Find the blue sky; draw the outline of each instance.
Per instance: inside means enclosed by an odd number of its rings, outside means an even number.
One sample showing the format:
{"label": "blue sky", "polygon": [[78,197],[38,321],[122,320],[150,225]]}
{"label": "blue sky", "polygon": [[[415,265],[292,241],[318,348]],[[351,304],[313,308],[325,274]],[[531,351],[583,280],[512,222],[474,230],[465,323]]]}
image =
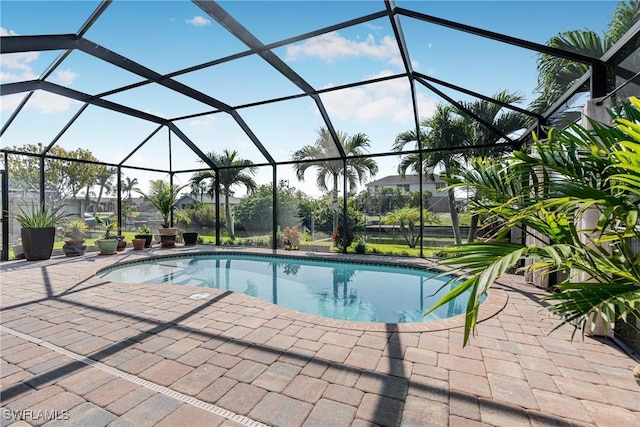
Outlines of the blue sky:
{"label": "blue sky", "polygon": [[[115,1],[86,33],[85,38],[160,73],[167,73],[248,50],[244,45],[190,1]],[[486,95],[505,89],[525,95],[524,107],[534,98],[536,53],[405,17],[400,19],[415,70]],[[403,72],[396,41],[387,17],[274,49],[274,53],[317,90]],[[587,28],[603,34],[617,3],[610,1],[423,1],[397,0],[397,6],[543,44],[557,32]],[[352,134],[363,131],[371,138],[371,152],[388,152],[397,134],[413,126],[408,79],[401,78],[320,95],[336,129]],[[264,44],[270,43],[385,9],[382,0],[360,1],[239,1],[219,3]],[[174,77],[178,81],[233,106],[302,93],[300,89],[255,55]],[[237,110],[276,161],[287,161],[295,150],[314,142],[317,129],[324,123],[310,98],[299,99]],[[118,163],[158,126],[90,105],[57,144],[66,149],[88,148],[101,160]],[[3,0],[0,4],[0,24],[2,35],[23,35],[76,33],[99,3],[95,1],[48,1],[44,2]],[[2,147],[38,142],[49,143],[82,104],[50,94],[37,92],[0,140]],[[93,95],[143,80],[139,77],[75,50],[47,80]],[[230,148],[256,163],[265,163],[264,157],[230,116],[220,113],[175,122],[184,133],[205,152]],[[108,100],[165,118],[172,118],[213,110],[208,106],[155,84],[108,96]],[[0,75],[2,83],[35,79],[47,68],[60,52],[32,52],[1,56]],[[168,168],[168,131],[163,129],[126,163],[153,168]],[[170,136],[175,170],[199,168],[198,160],[175,135]],[[278,167],[278,177],[312,195],[318,195],[313,171],[307,172],[305,183],[297,182],[291,167]],[[420,117],[429,116],[441,97],[418,85]],[[1,125],[5,123],[23,95],[14,95],[1,98]],[[380,168],[377,178],[396,173],[397,157],[377,158]],[[126,176],[137,177],[143,188],[148,179],[162,178],[166,175],[125,169]],[[271,182],[272,168],[264,167],[256,177],[261,184]],[[470,101],[469,97],[443,88],[452,99]],[[178,182],[187,183],[190,173],[176,175]]]}

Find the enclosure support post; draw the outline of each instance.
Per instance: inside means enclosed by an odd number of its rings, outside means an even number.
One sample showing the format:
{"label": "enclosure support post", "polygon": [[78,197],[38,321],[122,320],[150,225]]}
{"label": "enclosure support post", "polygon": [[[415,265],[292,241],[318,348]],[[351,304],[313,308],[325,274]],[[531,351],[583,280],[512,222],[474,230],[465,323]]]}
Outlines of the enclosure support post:
{"label": "enclosure support post", "polygon": [[1,261],[8,261],[9,239],[9,218],[8,213],[9,209],[8,186],[8,155],[4,154],[4,168],[2,172],[2,211],[1,215],[2,219],[2,254]]}
{"label": "enclosure support post", "polygon": [[215,212],[216,232],[215,230],[216,235],[215,242],[216,246],[219,246],[221,242],[220,241],[220,196],[219,179],[220,169],[215,169],[215,183],[214,187],[215,207],[216,207]]}
{"label": "enclosure support post", "polygon": [[[348,222],[348,217],[347,194],[347,175],[348,177],[347,168],[347,160],[345,156],[343,159],[343,171],[344,169],[343,178],[343,229],[344,233],[343,238],[347,235],[349,228],[350,224]],[[347,247],[343,244],[342,252],[346,254],[347,252]]]}
{"label": "enclosure support post", "polygon": [[274,163],[273,167],[272,188],[272,214],[273,212],[272,219],[272,249],[276,250],[277,246],[277,234],[278,230],[277,229],[278,224],[277,217],[277,182],[277,167]]}
{"label": "enclosure support post", "polygon": [[41,209],[45,209],[45,160],[44,156],[40,156],[39,161],[40,159],[40,172],[39,176],[40,184],[39,188],[40,205]]}
{"label": "enclosure support post", "polygon": [[[122,190],[122,175],[121,168],[118,164],[117,169],[117,181],[116,185],[117,197],[116,199],[118,216],[117,214],[118,230],[118,236],[122,235],[122,200],[121,196]],[[126,226],[125,229],[126,232]]]}
{"label": "enclosure support post", "polygon": [[[171,190],[172,191],[173,191],[174,181],[174,173],[171,171],[170,170],[169,177],[169,183]],[[174,207],[172,207],[170,213],[170,227],[174,227]]]}

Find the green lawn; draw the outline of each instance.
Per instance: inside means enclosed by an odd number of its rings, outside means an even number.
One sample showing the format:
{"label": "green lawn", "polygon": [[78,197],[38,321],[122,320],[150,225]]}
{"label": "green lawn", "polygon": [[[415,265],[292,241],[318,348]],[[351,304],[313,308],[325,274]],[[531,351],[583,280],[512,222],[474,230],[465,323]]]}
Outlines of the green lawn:
{"label": "green lawn", "polygon": [[[399,256],[419,257],[420,253],[419,247],[415,248],[410,248],[405,244],[381,243],[376,243],[366,242],[366,254],[373,254]],[[434,246],[425,246],[423,251],[424,257],[429,257],[440,251],[442,247]],[[135,232],[124,232],[122,233],[129,246],[137,233]],[[198,236],[206,243],[211,244],[215,243],[215,236],[205,235]],[[333,250],[333,245],[331,241],[312,242],[314,246],[326,246]],[[65,241],[56,241],[54,244],[54,249],[62,249]],[[95,239],[87,239],[85,243],[87,247],[91,247],[95,246]],[[355,253],[355,249],[356,241],[348,248],[347,253]],[[244,238],[238,238],[235,243],[242,245]],[[9,260],[14,259],[11,249],[9,253]],[[302,244],[310,244],[310,242],[302,242]]]}

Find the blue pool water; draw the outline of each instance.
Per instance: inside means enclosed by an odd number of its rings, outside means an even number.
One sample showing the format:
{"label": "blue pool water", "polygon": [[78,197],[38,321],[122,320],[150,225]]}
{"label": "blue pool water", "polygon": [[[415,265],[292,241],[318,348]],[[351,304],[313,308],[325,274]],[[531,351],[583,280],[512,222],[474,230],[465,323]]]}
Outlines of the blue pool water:
{"label": "blue pool water", "polygon": [[450,317],[464,313],[467,302],[467,294],[463,294],[454,301],[440,308],[425,318],[424,313],[455,285],[449,285],[437,292],[451,277],[434,278],[437,272],[414,268],[356,263],[334,262],[295,258],[264,256],[217,254],[213,255],[198,255],[153,259],[115,267],[99,272],[99,276],[110,281],[129,283],[150,283],[198,286],[244,293],[297,311],[331,318],[355,321],[392,323],[422,322]]}

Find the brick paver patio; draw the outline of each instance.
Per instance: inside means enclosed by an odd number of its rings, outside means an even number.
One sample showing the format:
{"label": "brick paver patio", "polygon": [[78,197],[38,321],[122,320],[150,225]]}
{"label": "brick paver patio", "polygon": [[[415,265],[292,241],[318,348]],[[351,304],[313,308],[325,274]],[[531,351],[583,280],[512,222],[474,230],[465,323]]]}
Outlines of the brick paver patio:
{"label": "brick paver patio", "polygon": [[[109,283],[93,275],[100,267],[154,254],[182,254],[184,248],[138,252],[128,251],[109,257],[90,253],[78,258],[55,257],[43,262],[14,261],[1,264],[1,425],[90,426],[306,426],[557,426],[561,425],[640,426],[640,390],[631,373],[637,362],[607,338],[570,339],[572,331],[568,326],[548,335],[554,321],[538,301],[544,292],[524,283],[520,276],[509,276],[496,285],[472,343],[463,349],[460,319],[440,321],[415,327],[333,321],[297,313],[244,295],[208,288],[209,298],[189,299],[203,287]],[[418,264],[426,260],[403,260]]]}

